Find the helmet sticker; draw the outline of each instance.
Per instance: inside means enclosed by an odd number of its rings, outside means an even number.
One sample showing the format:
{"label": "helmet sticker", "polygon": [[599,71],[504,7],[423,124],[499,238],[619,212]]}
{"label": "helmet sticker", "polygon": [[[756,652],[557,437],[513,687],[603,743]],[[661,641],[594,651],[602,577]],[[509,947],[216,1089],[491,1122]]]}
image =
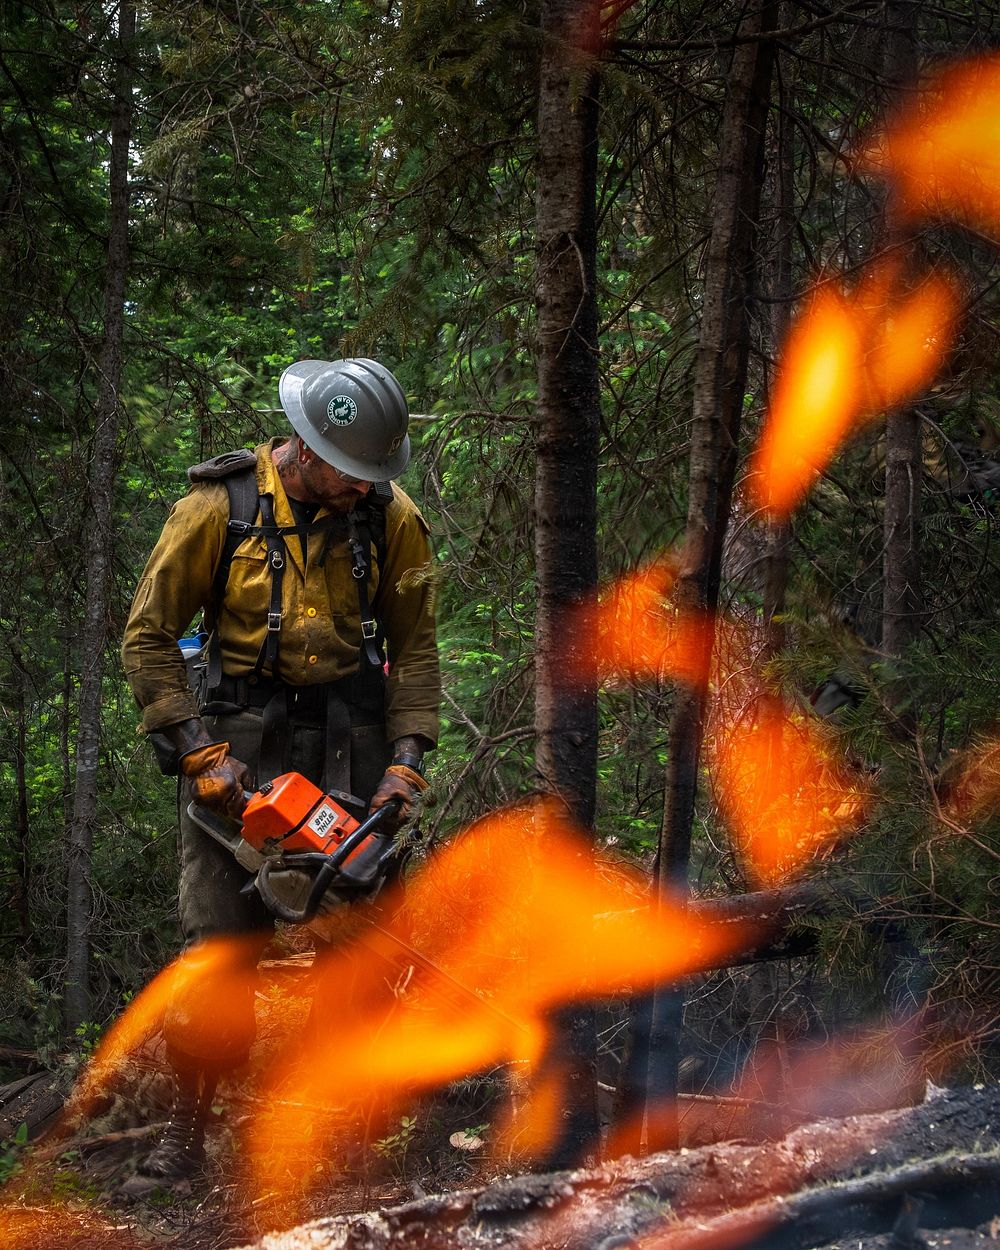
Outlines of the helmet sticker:
{"label": "helmet sticker", "polygon": [[357,417],[358,410],[356,402],[350,397],[345,395],[336,395],[328,402],[327,411],[328,418],[337,425],[344,426],[351,424]]}
{"label": "helmet sticker", "polygon": [[403,442],[403,435],[400,435],[392,440],[389,446],[387,455],[391,456],[396,452]]}

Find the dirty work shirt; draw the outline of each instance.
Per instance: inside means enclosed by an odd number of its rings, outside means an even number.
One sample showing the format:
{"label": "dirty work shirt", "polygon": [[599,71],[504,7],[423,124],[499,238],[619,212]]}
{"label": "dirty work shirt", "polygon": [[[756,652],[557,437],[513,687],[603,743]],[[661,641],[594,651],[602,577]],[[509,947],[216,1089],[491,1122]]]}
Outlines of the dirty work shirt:
{"label": "dirty work shirt", "polygon": [[[230,510],[225,481],[198,483],[174,505],[137,588],[122,647],[125,672],[143,712],[143,728],[149,733],[199,714],[176,641],[211,600],[213,581],[223,547]],[[393,483],[393,501],[386,506],[386,557],[380,568],[374,559],[369,584],[373,613],[384,631],[389,669],[385,694],[385,732],[389,741],[415,734],[437,742],[440,689],[427,525],[414,503]],[[277,674],[266,673],[293,685],[313,685],[337,680],[358,671],[362,638],[357,589],[347,538],[336,531],[322,567],[318,564],[326,534],[310,535],[307,551],[295,535],[286,540],[286,565],[282,588],[282,619]],[[218,622],[223,670],[230,677],[246,676],[253,671],[265,633],[271,586],[264,538],[250,536],[236,549]],[[272,449],[288,440],[276,438],[256,449],[258,493],[272,495],[276,525],[289,526],[296,522],[271,456]],[[315,519],[322,520],[330,511],[320,507]]]}

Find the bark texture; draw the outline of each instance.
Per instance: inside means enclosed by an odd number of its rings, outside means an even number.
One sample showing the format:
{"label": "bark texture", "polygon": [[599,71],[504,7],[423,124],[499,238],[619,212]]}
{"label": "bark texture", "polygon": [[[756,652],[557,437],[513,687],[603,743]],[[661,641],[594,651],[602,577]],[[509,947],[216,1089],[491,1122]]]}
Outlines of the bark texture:
{"label": "bark texture", "polygon": [[[595,807],[597,748],[596,679],[568,684],[566,670],[591,671],[586,652],[593,641],[565,630],[567,612],[593,596],[597,587],[596,506],[599,412],[596,269],[596,188],[598,133],[598,76],[596,68],[601,13],[596,0],[544,0],[541,11],[543,42],[539,87],[537,229],[538,392],[535,503],[535,552],[537,575],[535,695],[536,769],[539,788],[562,799],[582,829],[592,828]],[[595,1023],[591,1008],[572,1007],[555,1024],[552,1061],[566,1080],[562,1132],[547,1161],[552,1167],[578,1160],[597,1137]]]}
{"label": "bark texture", "polygon": [[[714,612],[718,606],[722,551],[730,510],[739,443],[749,347],[749,300],[754,266],[756,228],[759,217],[765,130],[774,53],[773,42],[758,37],[775,28],[776,4],[757,0],[746,11],[730,72],[720,140],[720,159],[713,206],[713,223],[706,260],[704,307],[694,383],[692,441],[685,554],[676,594],[680,605]],[[686,892],[690,843],[706,706],[710,648],[706,646],[699,683],[678,690],[670,731],[670,754],[657,871],[658,889]],[[676,1095],[677,1040],[681,1021],[681,991],[659,991],[654,1000],[651,1026],[648,1103],[670,1107]],[[678,1132],[669,1115],[656,1115],[657,1128],[648,1130],[651,1150],[675,1146]]]}
{"label": "bark texture", "polygon": [[[796,224],[795,209],[794,146],[795,131],[790,119],[782,81],[779,76],[778,89],[779,110],[773,124],[772,180],[773,202],[773,236],[770,283],[770,340],[772,361],[778,361],[789,328],[794,294],[793,251]],[[784,611],[789,569],[792,532],[790,519],[769,520],[766,528],[763,589],[764,661],[773,658],[784,646],[786,633],[779,617]],[[790,5],[782,4],[779,14],[779,24],[783,27],[790,23]]]}
{"label": "bark texture", "polygon": [[82,660],[78,704],[73,812],[67,835],[67,968],[64,999],[65,1024],[70,1032],[90,1017],[90,929],[92,916],[91,859],[98,804],[98,772],[104,660],[107,641],[112,543],[113,488],[117,469],[120,426],[120,388],[124,350],[125,298],[129,261],[128,161],[133,106],[130,58],[136,27],[136,10],[125,1],[119,6],[114,103],[112,112],[109,181],[110,200],[103,333],[98,365],[98,390],[93,447],[88,476],[89,512],[85,534],[86,588],[84,616],[80,637]]}
{"label": "bark texture", "polygon": [[[670,1250],[739,1245],[745,1250],[807,1250],[868,1232],[889,1233],[902,1216],[921,1229],[949,1228],[1000,1214],[1000,1091],[991,1086],[985,1090],[955,1090],[914,1108],[821,1121],[800,1127],[781,1140],[755,1145],[732,1142],[640,1160],[625,1158],[599,1169],[512,1178],[482,1188],[425,1198],[380,1212],[318,1220],[301,1228],[264,1236],[252,1250],[385,1250],[418,1244],[426,1250],[462,1246],[469,1250],[552,1250],[556,1247],[653,1247]],[[918,1194],[924,1202],[915,1219],[906,1198]]]}
{"label": "bark texture", "polygon": [[547,0],[541,9],[544,37],[539,106],[539,161],[537,211],[538,265],[538,383],[535,542],[538,594],[536,622],[536,765],[541,788],[564,798],[580,824],[587,828],[593,823],[597,740],[596,688],[594,682],[568,684],[565,680],[566,664],[586,657],[587,638],[566,636],[566,611],[588,599],[597,586],[596,513],[599,401],[596,284],[596,205],[598,80],[592,59],[597,47],[599,9],[591,0]]}
{"label": "bark texture", "polygon": [[[920,572],[922,471],[921,426],[919,413],[911,407],[888,413],[886,427],[882,648],[890,655],[900,655],[919,631],[922,601]],[[919,6],[903,0],[888,0],[885,6],[886,39],[885,56],[885,78],[896,98],[916,84],[918,67],[917,32]],[[888,245],[902,242],[889,221],[881,231]]]}

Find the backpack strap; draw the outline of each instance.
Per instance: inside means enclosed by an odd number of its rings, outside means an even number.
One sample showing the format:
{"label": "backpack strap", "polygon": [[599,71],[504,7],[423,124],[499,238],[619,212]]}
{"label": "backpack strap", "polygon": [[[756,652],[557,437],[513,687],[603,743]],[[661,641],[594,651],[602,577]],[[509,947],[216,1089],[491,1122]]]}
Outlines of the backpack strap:
{"label": "backpack strap", "polygon": [[382,626],[371,612],[369,587],[373,557],[376,569],[384,566],[387,552],[385,508],[393,499],[391,482],[378,482],[373,484],[367,496],[348,516],[348,543],[353,559],[352,575],[356,580],[362,636],[361,645],[361,672],[367,668],[381,670],[385,663]]}
{"label": "backpack strap", "polygon": [[[224,480],[229,501],[229,517],[223,546],[213,582],[211,600],[205,609],[205,624],[210,633],[206,671],[207,693],[219,687],[223,676],[218,621],[227,588],[235,552],[248,536],[263,537],[267,546],[267,560],[272,581],[265,636],[253,671],[258,678],[266,665],[276,678],[282,613],[282,582],[287,561],[286,536],[326,532],[326,538],[318,561],[322,566],[336,531],[344,525],[345,518],[333,515],[318,522],[288,526],[275,525],[272,496],[258,494],[255,452],[244,450],[224,453],[187,470],[191,482]],[[356,581],[362,633],[360,670],[382,670],[384,663],[382,626],[371,613],[369,584],[374,560],[376,569],[384,565],[387,552],[385,509],[393,499],[391,482],[374,482],[366,497],[346,519],[348,543],[353,560],[352,575]]]}
{"label": "backpack strap", "polygon": [[193,483],[222,480],[226,487],[229,506],[229,518],[220,558],[213,581],[210,601],[205,606],[205,625],[209,633],[205,679],[205,699],[219,686],[222,678],[221,646],[218,631],[218,618],[228,582],[235,552],[252,527],[258,513],[258,492],[256,476],[256,455],[252,450],[224,453],[189,469],[188,478]]}
{"label": "backpack strap", "polygon": [[260,677],[265,666],[269,666],[272,676],[277,676],[279,643],[282,617],[282,586],[287,557],[284,534],[290,530],[298,531],[301,527],[278,527],[275,522],[272,497],[268,494],[260,494],[259,501],[262,523],[260,527],[249,527],[247,531],[257,528],[265,540],[267,548],[267,559],[271,581],[271,591],[267,619],[267,627],[253,672],[256,677]]}
{"label": "backpack strap", "polygon": [[229,504],[229,518],[223,547],[213,584],[212,597],[212,625],[214,629],[227,586],[235,552],[252,530],[260,507],[256,475],[255,471],[238,471],[225,478]]}

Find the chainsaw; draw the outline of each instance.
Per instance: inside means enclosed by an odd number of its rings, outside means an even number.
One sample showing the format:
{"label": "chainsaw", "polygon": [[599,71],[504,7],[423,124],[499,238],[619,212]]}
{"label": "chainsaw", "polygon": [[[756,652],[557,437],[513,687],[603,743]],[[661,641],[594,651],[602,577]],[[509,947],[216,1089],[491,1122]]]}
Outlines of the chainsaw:
{"label": "chainsaw", "polygon": [[[364,801],[339,790],[324,792],[299,773],[288,772],[261,786],[256,792],[245,792],[246,802],[241,823],[192,802],[187,813],[198,826],[226,848],[244,868],[256,875],[244,889],[256,889],[268,909],[278,918],[294,924],[310,924],[322,938],[324,915],[350,900],[374,897],[399,849],[396,838],[379,828],[399,807],[399,799],[392,800],[361,821],[349,814],[345,804],[364,810]],[[387,946],[403,954],[411,970],[418,969],[441,991],[464,1003],[489,1011],[515,1033],[525,1027],[422,954],[390,928],[383,928],[368,916],[366,925],[354,936],[384,960]],[[293,903],[304,897],[300,907]]]}
{"label": "chainsaw", "polygon": [[[363,801],[338,790],[324,792],[299,773],[287,772],[247,794],[241,824],[194,802],[187,807],[190,818],[231,853],[240,865],[256,875],[246,888],[256,889],[265,905],[278,918],[297,925],[310,922],[322,907],[337,902],[374,894],[382,883],[392,860],[399,854],[395,838],[380,827],[398,811],[399,800],[390,801],[363,820],[355,819],[344,804],[364,808]],[[300,899],[305,891],[304,903],[298,907],[290,898]]]}

